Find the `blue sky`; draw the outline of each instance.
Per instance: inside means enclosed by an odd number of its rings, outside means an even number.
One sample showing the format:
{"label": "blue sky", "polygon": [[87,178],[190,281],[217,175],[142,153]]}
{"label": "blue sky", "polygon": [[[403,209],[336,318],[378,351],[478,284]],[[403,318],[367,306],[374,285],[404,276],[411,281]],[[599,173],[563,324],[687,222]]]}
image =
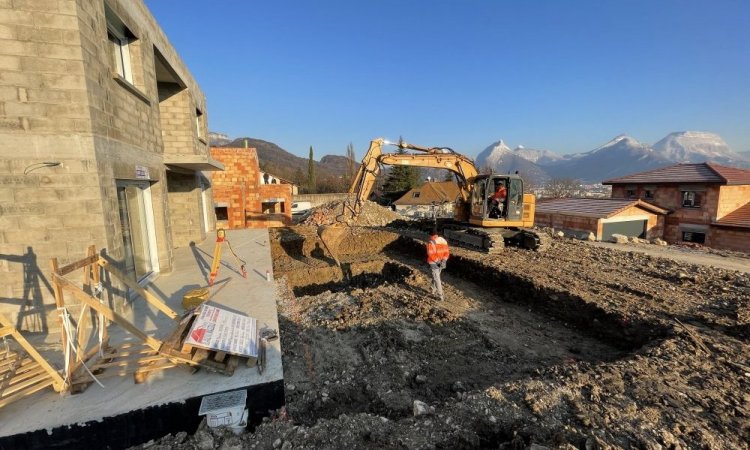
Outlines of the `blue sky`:
{"label": "blue sky", "polygon": [[652,144],[672,131],[697,130],[718,132],[735,151],[750,151],[750,1],[561,1],[335,0],[258,2],[146,0],[147,4],[207,95],[209,129],[235,136],[249,136],[272,141],[291,152],[306,157],[310,144],[315,148],[316,159],[325,154],[345,154],[346,145],[353,141],[358,158],[372,138],[404,139],[420,145],[449,146],[471,157],[501,137],[512,147],[519,144],[564,153],[588,151],[623,133]]}

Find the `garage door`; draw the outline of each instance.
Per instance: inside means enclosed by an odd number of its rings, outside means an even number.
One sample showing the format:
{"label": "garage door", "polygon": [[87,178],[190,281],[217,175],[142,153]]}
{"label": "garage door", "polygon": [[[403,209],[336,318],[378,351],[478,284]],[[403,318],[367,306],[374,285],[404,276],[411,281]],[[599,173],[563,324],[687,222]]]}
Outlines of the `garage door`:
{"label": "garage door", "polygon": [[644,238],[646,229],[647,220],[633,220],[631,221],[611,222],[603,224],[602,236],[602,240],[609,240],[613,234],[621,234],[627,236],[631,236]]}

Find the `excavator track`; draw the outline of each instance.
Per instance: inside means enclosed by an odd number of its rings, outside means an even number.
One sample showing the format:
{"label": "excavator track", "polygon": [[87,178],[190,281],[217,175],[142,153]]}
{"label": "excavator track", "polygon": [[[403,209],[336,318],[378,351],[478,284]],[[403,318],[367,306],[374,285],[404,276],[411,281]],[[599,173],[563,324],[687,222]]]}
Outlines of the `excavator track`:
{"label": "excavator track", "polygon": [[457,224],[445,224],[443,231],[445,237],[452,243],[460,246],[493,254],[502,253],[506,245],[511,245],[535,251],[544,251],[549,247],[550,239],[545,233],[533,229],[483,228]]}

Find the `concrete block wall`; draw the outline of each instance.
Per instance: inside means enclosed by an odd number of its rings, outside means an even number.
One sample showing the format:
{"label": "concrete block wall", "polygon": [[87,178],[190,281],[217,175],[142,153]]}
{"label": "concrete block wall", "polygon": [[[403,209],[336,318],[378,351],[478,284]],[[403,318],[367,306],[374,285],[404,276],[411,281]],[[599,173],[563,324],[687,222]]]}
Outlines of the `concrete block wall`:
{"label": "concrete block wall", "polygon": [[[54,303],[50,282],[49,259],[56,256],[62,265],[84,257],[86,246],[94,244],[116,259],[122,257],[122,239],[116,191],[116,181],[142,179],[150,184],[159,263],[162,272],[172,269],[172,234],[170,228],[167,186],[153,48],[157,47],[184,83],[192,105],[206,113],[205,97],[141,0],[105,0],[138,38],[130,47],[134,78],[131,86],[113,74],[103,1],[77,0],[34,1],[0,0],[0,312],[12,317],[22,330],[45,331],[54,326],[49,319]],[[208,153],[207,145],[195,139],[193,154]],[[34,165],[45,161],[60,162],[54,167]],[[147,169],[148,176],[136,175],[136,166]],[[189,130],[194,133],[195,125],[191,122]]]}
{"label": "concrete block wall", "polygon": [[[57,327],[48,261],[55,256],[62,266],[83,256],[88,245],[106,246],[105,228],[99,196],[99,183],[92,141],[86,89],[77,4],[74,0],[51,2],[0,2],[0,299],[0,312],[10,317],[21,330],[44,332]],[[59,162],[54,168],[40,165],[45,161]]]}
{"label": "concrete block wall", "polygon": [[207,234],[204,224],[202,193],[199,180],[199,174],[186,174],[167,172],[168,186],[168,200],[170,212],[169,216],[171,224],[173,247],[187,247],[192,242],[201,242],[206,238]]}

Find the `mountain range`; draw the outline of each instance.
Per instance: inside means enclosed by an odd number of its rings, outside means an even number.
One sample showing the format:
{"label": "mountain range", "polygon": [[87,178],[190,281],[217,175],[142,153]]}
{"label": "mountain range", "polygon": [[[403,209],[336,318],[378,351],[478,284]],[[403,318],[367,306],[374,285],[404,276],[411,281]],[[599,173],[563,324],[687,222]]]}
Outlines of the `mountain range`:
{"label": "mountain range", "polygon": [[598,183],[604,180],[621,176],[631,173],[649,170],[677,163],[695,163],[708,161],[731,166],[750,167],[750,152],[740,153],[732,151],[719,135],[707,132],[692,131],[672,132],[653,145],[645,144],[628,135],[621,135],[590,151],[575,154],[561,155],[545,150],[531,149],[520,146],[512,150],[501,140],[490,145],[477,155],[476,164],[481,169],[491,169],[497,173],[511,173],[516,171],[533,184],[543,184],[551,178],[568,178],[579,179],[586,183]]}
{"label": "mountain range", "polygon": [[[586,152],[562,155],[548,150],[529,148],[520,145],[512,149],[502,140],[493,143],[480,152],[474,161],[481,172],[512,173],[516,171],[532,184],[541,185],[553,178],[572,178],[591,184],[636,172],[649,170],[677,163],[694,163],[708,161],[731,166],[750,167],[750,152],[733,152],[718,134],[694,131],[672,132],[653,145],[645,144],[628,135],[621,135],[594,149]],[[231,140],[225,134],[209,133],[210,146],[235,147],[249,147],[256,148],[262,169],[303,186],[307,176],[308,159],[290,153],[272,142],[250,137]],[[349,161],[344,155],[324,155],[315,164],[318,183],[328,184],[330,189],[347,189]],[[423,169],[423,177],[430,176],[437,179],[443,179],[444,171]]]}

